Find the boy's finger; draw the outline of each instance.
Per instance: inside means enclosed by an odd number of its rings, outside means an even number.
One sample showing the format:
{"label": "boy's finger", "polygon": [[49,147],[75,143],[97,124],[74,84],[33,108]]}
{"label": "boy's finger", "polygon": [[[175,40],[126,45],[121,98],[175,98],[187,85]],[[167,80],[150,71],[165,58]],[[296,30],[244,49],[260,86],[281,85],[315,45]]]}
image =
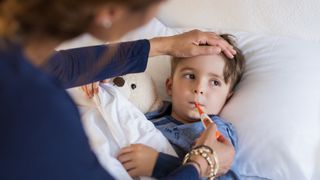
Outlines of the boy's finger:
{"label": "boy's finger", "polygon": [[133,169],[128,170],[128,174],[132,177],[134,178],[138,176],[139,176],[139,170],[137,168],[133,168]]}
{"label": "boy's finger", "polygon": [[132,170],[132,169],[136,168],[135,163],[133,161],[129,161],[124,163],[123,164],[124,168],[128,171]]}
{"label": "boy's finger", "polygon": [[89,84],[91,85],[88,85],[88,92],[91,98],[92,96],[93,98],[94,93],[94,89],[93,84]]}
{"label": "boy's finger", "polygon": [[80,87],[83,92],[86,93],[85,91],[85,87],[83,86]]}
{"label": "boy's finger", "polygon": [[130,161],[132,161],[132,154],[130,153],[124,153],[126,154],[122,154],[117,157],[117,158],[122,164],[126,163]]}
{"label": "boy's finger", "polygon": [[98,93],[98,86],[99,88],[98,83],[93,83],[92,85],[93,89],[93,93],[96,94]]}
{"label": "boy's finger", "polygon": [[130,146],[126,146],[128,147],[125,147],[119,150],[121,151],[118,152],[118,156],[124,154],[129,153],[133,151],[133,148]]}
{"label": "boy's finger", "polygon": [[89,85],[85,85],[85,91],[88,97],[91,98],[92,97],[91,88],[91,84],[87,84]]}
{"label": "boy's finger", "polygon": [[87,97],[91,98],[90,97],[90,95],[87,88],[87,85],[84,85],[83,87],[85,94],[86,92]]}

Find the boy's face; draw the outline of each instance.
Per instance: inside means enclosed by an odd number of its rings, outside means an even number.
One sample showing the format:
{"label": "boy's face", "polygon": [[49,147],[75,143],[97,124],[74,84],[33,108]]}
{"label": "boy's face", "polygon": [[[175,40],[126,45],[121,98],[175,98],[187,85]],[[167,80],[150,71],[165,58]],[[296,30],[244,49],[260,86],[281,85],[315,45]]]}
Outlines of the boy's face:
{"label": "boy's face", "polygon": [[182,60],[177,64],[176,69],[172,77],[169,78],[166,83],[167,92],[172,98],[172,111],[171,115],[176,119],[184,123],[199,121],[200,116],[195,107],[194,102],[198,102],[206,114],[219,114],[226,101],[231,95],[229,91],[230,83],[226,84],[224,80],[223,72],[225,63],[223,57],[220,55],[209,55],[207,56],[199,56],[191,58],[187,58]]}

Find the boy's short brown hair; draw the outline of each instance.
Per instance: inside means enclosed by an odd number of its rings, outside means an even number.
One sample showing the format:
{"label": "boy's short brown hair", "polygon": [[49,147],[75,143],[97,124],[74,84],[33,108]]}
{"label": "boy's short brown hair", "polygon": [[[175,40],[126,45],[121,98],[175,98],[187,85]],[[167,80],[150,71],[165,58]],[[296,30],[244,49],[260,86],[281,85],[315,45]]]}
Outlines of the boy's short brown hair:
{"label": "boy's short brown hair", "polygon": [[[241,50],[235,45],[234,36],[233,36],[229,34],[220,34],[222,35],[218,35],[225,40],[231,45],[232,45],[235,51],[237,52],[232,59],[227,57],[222,51],[221,54],[224,58],[225,64],[223,74],[225,83],[229,83],[230,81],[230,91],[233,91],[235,87],[239,82],[243,73],[245,64],[245,60]],[[171,61],[171,75],[172,77],[174,73],[179,62],[183,58],[177,58],[173,57]]]}

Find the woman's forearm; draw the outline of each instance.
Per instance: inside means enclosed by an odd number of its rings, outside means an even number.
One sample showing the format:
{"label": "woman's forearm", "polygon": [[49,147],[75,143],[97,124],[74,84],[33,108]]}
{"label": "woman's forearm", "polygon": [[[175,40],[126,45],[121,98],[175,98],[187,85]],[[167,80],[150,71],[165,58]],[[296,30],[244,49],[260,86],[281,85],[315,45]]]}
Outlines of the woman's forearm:
{"label": "woman's forearm", "polygon": [[161,55],[170,55],[170,49],[172,49],[171,45],[172,43],[172,37],[157,37],[149,40],[150,44],[149,58],[150,57]]}
{"label": "woman's forearm", "polygon": [[146,68],[149,50],[149,42],[146,40],[139,40],[141,41],[127,42],[110,45],[103,45],[65,50],[56,52],[49,61],[49,63],[43,68],[52,75],[59,79],[66,89],[67,88],[83,85],[109,78],[129,73],[143,72]]}

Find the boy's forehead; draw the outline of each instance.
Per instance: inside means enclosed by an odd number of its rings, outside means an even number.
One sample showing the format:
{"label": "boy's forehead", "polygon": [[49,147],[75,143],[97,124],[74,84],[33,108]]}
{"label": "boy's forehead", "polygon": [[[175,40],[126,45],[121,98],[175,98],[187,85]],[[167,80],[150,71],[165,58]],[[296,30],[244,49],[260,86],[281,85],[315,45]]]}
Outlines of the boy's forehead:
{"label": "boy's forehead", "polygon": [[208,69],[212,68],[216,70],[219,69],[223,70],[225,64],[224,57],[221,55],[205,55],[201,56],[197,56],[195,57],[186,58],[179,60],[178,65],[177,63],[177,68],[182,69],[185,67],[189,67],[197,69]]}

